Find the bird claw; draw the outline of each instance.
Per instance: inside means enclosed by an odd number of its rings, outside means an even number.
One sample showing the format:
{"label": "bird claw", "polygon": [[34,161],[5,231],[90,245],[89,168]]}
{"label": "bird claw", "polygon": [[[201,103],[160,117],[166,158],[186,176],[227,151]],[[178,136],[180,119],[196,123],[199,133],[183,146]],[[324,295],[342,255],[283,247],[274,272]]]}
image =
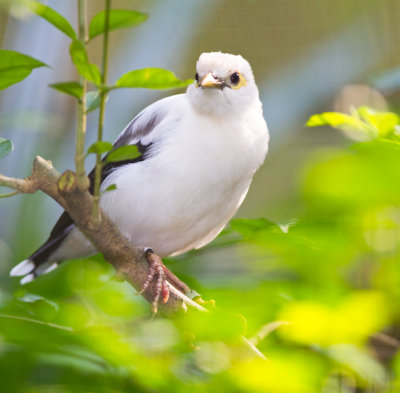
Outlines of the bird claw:
{"label": "bird claw", "polygon": [[151,308],[153,313],[157,313],[158,305],[160,297],[162,295],[162,302],[165,303],[169,300],[169,291],[168,284],[164,270],[164,265],[160,257],[156,254],[150,249],[145,250],[145,257],[149,264],[149,271],[145,282],[142,287],[141,291],[138,293],[140,294],[144,293],[154,278],[156,278],[155,293]]}

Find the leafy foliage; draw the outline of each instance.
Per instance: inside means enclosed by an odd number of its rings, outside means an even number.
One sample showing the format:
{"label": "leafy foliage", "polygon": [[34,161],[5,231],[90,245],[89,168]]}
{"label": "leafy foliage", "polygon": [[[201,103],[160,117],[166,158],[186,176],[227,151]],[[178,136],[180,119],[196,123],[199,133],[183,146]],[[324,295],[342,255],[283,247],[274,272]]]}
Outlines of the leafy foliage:
{"label": "leafy foliage", "polygon": [[[122,28],[131,27],[135,26],[144,22],[149,18],[146,14],[135,11],[119,9],[110,10],[109,21],[109,29],[110,31]],[[101,11],[101,12],[94,16],[90,23],[89,30],[89,35],[90,39],[91,39],[103,33],[105,28],[105,11]]]}
{"label": "leafy foliage", "polygon": [[37,1],[28,0],[23,3],[28,7],[28,8],[39,16],[43,18],[72,39],[76,39],[76,33],[69,22],[61,15],[57,12],[51,8]]}
{"label": "leafy foliage", "polygon": [[88,154],[102,154],[110,151],[111,149],[112,151],[113,145],[109,142],[103,141],[99,141],[94,143],[88,148],[87,153]]}
{"label": "leafy foliage", "polygon": [[170,71],[159,68],[146,68],[144,69],[131,71],[123,75],[116,83],[116,87],[120,88],[124,87],[137,88],[164,89],[167,89],[180,87],[184,87],[193,82],[193,80],[189,79],[183,81],[179,79]]}
{"label": "leafy foliage", "polygon": [[382,138],[387,138],[398,139],[399,125],[399,117],[397,114],[390,112],[377,112],[370,108],[366,107],[360,107],[350,115],[342,113],[329,112],[314,115],[307,121],[307,126],[311,127],[318,126],[327,125],[338,128],[351,134],[357,132],[359,136],[369,139]]}
{"label": "leafy foliage", "polygon": [[4,89],[8,87],[13,84],[17,83],[26,78],[31,73],[34,68],[42,67],[47,65],[42,62],[31,57],[14,51],[6,50],[0,50],[0,89]]}
{"label": "leafy foliage", "polygon": [[126,145],[118,148],[112,151],[108,154],[106,158],[106,162],[115,162],[134,159],[140,156],[140,153],[137,146],[135,145]]}
{"label": "leafy foliage", "polygon": [[87,93],[86,94],[86,113],[88,113],[95,110],[100,107],[100,102],[101,102],[100,98],[100,94],[99,91],[92,91]]}
{"label": "leafy foliage", "polygon": [[48,85],[51,87],[59,91],[77,98],[81,98],[83,93],[83,89],[81,84],[78,82],[73,81],[71,82],[62,82]]}

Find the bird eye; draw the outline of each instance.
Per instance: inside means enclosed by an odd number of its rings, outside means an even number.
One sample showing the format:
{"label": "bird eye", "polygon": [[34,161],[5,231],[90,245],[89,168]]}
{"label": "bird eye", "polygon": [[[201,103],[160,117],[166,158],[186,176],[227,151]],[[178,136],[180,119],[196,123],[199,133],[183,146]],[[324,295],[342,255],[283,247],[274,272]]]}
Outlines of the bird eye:
{"label": "bird eye", "polygon": [[230,81],[235,85],[239,83],[240,79],[239,73],[238,72],[234,72],[230,77]]}
{"label": "bird eye", "polygon": [[199,82],[199,76],[197,72],[195,75],[195,79],[198,84]]}

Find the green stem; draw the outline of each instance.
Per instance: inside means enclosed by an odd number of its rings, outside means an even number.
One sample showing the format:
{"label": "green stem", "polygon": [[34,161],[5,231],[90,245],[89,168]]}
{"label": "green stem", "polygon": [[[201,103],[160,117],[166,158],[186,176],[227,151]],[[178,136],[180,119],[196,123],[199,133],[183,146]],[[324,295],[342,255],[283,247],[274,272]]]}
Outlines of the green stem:
{"label": "green stem", "polygon": [[[107,84],[108,64],[108,49],[109,27],[109,16],[111,5],[111,0],[105,0],[105,19],[103,41],[102,64],[102,76],[101,85],[105,86]],[[100,187],[101,183],[102,161],[101,154],[97,154],[96,156],[95,179],[93,196],[94,200],[93,204],[92,217],[97,222],[100,218],[100,210],[99,206],[100,202]],[[100,104],[98,126],[97,141],[102,141],[103,135],[103,130],[105,114],[105,105],[108,91],[103,88],[100,92]]]}
{"label": "green stem", "polygon": [[62,330],[70,332],[73,332],[74,330],[72,327],[64,326],[59,325],[48,322],[33,319],[25,317],[12,315],[4,314],[0,314],[0,318],[5,318],[9,319],[16,320],[33,323],[43,325]]}
{"label": "green stem", "polygon": [[20,191],[18,190],[15,191],[10,193],[4,194],[0,194],[0,198],[5,198],[14,196],[20,193]]}
{"label": "green stem", "polygon": [[[84,163],[85,155],[85,146],[86,124],[87,119],[86,114],[86,101],[87,83],[86,79],[80,76],[80,82],[83,87],[83,91],[81,99],[78,101],[77,122],[76,144],[75,161],[77,180],[77,187],[82,190],[87,189],[89,185],[89,181],[86,175]],[[79,40],[83,42],[86,47],[86,0],[78,0],[78,32]]]}

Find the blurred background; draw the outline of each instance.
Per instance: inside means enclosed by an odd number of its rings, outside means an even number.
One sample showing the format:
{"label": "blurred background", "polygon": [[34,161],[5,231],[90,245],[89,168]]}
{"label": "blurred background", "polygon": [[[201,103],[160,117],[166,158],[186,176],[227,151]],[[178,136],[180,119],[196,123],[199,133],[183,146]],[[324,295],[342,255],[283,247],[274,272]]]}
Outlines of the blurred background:
{"label": "blurred background", "polygon": [[[241,218],[261,218],[262,236],[252,227],[239,221],[229,231],[239,232],[247,241],[227,246],[223,236],[206,249],[170,260],[170,268],[207,298],[214,298],[221,307],[246,318],[250,335],[255,334],[264,324],[284,318],[309,318],[300,336],[291,331],[273,337],[264,346],[279,365],[267,375],[285,380],[286,373],[294,372],[306,385],[284,385],[262,388],[249,385],[250,376],[236,385],[228,385],[215,391],[260,391],[389,392],[399,387],[400,360],[396,358],[399,311],[399,227],[397,158],[383,160],[391,154],[383,150],[371,160],[357,162],[359,172],[353,171],[351,154],[346,153],[355,142],[340,132],[329,127],[305,128],[311,114],[328,111],[350,112],[352,108],[366,105],[381,111],[397,111],[400,104],[400,2],[396,0],[247,0],[158,0],[133,1],[113,0],[112,8],[126,8],[148,13],[149,21],[137,27],[113,32],[110,37],[110,83],[129,70],[147,67],[163,67],[174,71],[180,79],[193,78],[197,57],[204,51],[220,51],[243,55],[252,65],[271,136],[269,153],[264,165],[256,175],[249,193],[237,216]],[[1,0],[0,5],[0,41],[3,49],[15,50],[32,56],[51,66],[35,70],[24,81],[0,92],[0,136],[12,140],[15,146],[13,153],[0,161],[0,173],[22,178],[29,175],[33,157],[39,155],[50,160],[59,171],[73,167],[76,107],[74,99],[47,87],[51,83],[73,80],[78,78],[68,55],[69,39],[45,21],[11,1]],[[38,193],[0,200],[0,284],[4,298],[25,298],[27,292],[66,302],[57,323],[84,325],[95,311],[88,312],[71,287],[77,286],[78,291],[94,290],[107,316],[112,309],[108,291],[119,299],[122,318],[126,318],[131,309],[138,318],[146,314],[146,304],[131,295],[131,289],[123,284],[105,284],[104,275],[111,277],[110,269],[98,258],[78,265],[70,263],[22,290],[17,281],[8,277],[10,268],[31,253],[45,240],[61,209],[48,196]],[[182,91],[158,91],[139,89],[122,89],[112,92],[106,108],[105,140],[112,141],[139,111],[156,100]],[[20,355],[30,353],[31,371],[39,369],[39,377],[27,377],[26,385],[11,388],[23,391],[28,386],[43,386],[69,385],[54,370],[51,384],[40,372],[49,359],[33,360],[31,345],[37,332],[33,332],[29,344],[21,344],[21,337],[7,339],[25,348],[8,347],[0,367],[11,372]],[[211,365],[200,358],[194,361],[209,382],[214,381],[218,372],[237,371],[223,362],[231,356],[213,342],[202,356],[212,361]],[[62,14],[76,27],[76,2],[51,0],[46,3]],[[352,324],[366,327],[361,335],[336,332],[335,328],[350,319]],[[100,64],[102,39],[98,36],[89,45],[90,61]],[[98,112],[88,115],[87,147],[95,140]],[[370,333],[385,330],[392,344],[371,345]],[[311,373],[282,361],[291,358],[292,364],[307,363],[318,381],[301,379]],[[88,0],[88,19],[103,9],[103,2]],[[197,377],[180,370],[174,377],[189,382]],[[283,236],[292,225],[296,234],[289,240]],[[389,187],[380,198],[376,191],[383,183]],[[78,384],[71,391],[86,383],[75,369]],[[116,364],[129,355],[113,354]],[[376,170],[360,179],[365,167]],[[166,329],[165,321],[154,328],[156,332]],[[16,331],[16,326],[4,326],[6,332]],[[160,351],[171,348],[162,341]],[[86,169],[91,170],[93,163],[89,157]],[[216,363],[222,368],[210,373]],[[116,371],[110,379],[122,377]],[[347,342],[354,346],[339,347]],[[65,307],[73,307],[69,315]]]}

